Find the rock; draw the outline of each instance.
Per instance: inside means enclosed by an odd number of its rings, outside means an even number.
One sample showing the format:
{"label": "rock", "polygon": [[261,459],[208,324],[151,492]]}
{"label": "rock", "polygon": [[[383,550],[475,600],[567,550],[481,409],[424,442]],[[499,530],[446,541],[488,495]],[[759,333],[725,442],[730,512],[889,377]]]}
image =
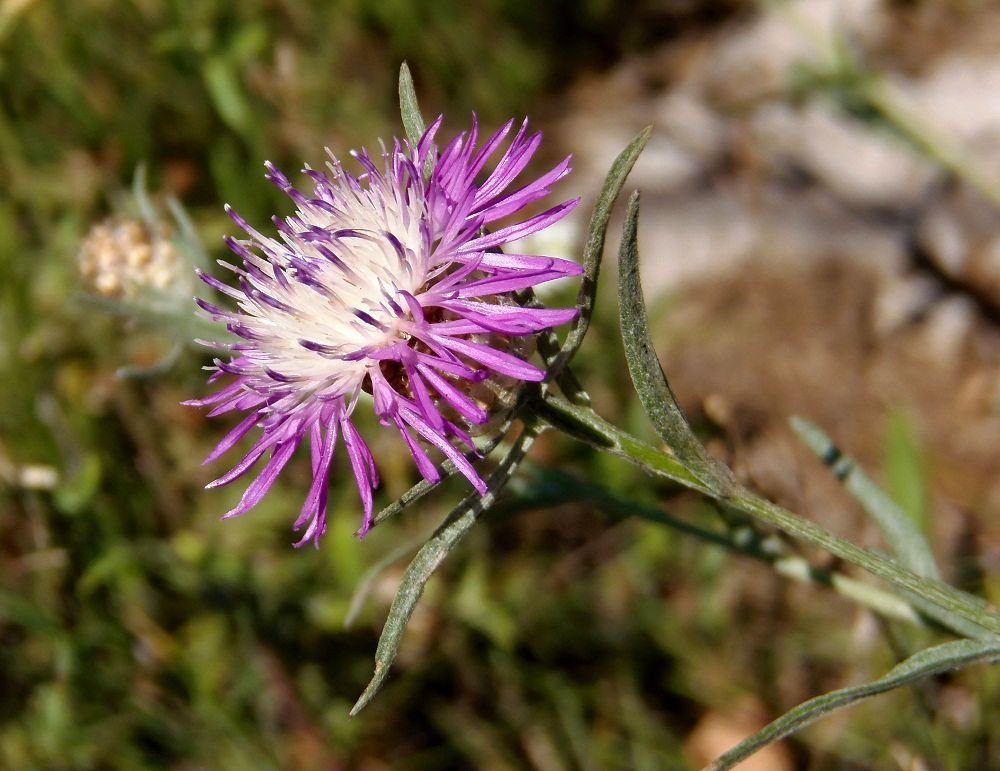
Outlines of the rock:
{"label": "rock", "polygon": [[962,186],[947,192],[936,201],[919,223],[916,234],[917,242],[933,266],[942,275],[977,297],[977,301],[1000,313],[1000,212],[977,195]]}
{"label": "rock", "polygon": [[800,107],[774,102],[761,106],[750,121],[750,130],[755,147],[777,171],[796,169],[803,171],[848,205],[856,207],[876,207],[884,209],[906,209],[918,203],[940,173],[930,161],[901,139],[854,119],[824,102],[813,100]]}
{"label": "rock", "polygon": [[802,65],[822,65],[830,59],[840,41],[849,40],[852,45],[863,48],[873,48],[884,36],[887,26],[882,0],[800,0],[799,2],[774,4],[750,25],[736,28],[719,44],[704,75],[703,84],[708,94],[721,105],[733,107],[782,94],[788,86],[794,67]]}

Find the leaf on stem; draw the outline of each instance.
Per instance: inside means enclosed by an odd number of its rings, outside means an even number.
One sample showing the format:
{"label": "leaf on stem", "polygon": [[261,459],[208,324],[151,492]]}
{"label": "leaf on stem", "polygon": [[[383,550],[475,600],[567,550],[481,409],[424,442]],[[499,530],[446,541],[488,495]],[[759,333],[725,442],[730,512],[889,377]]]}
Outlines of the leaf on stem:
{"label": "leaf on stem", "polygon": [[879,528],[892,551],[902,564],[921,576],[941,578],[928,542],[915,521],[882,490],[875,483],[865,472],[856,465],[853,459],[842,452],[822,429],[802,417],[794,416],[789,420],[793,429],[805,445],[816,454],[858,502]]}
{"label": "leaf on stem", "polygon": [[[411,73],[405,60],[400,66],[399,83],[398,87],[401,117],[408,140],[413,147],[417,146],[425,131],[425,123],[420,110]],[[427,156],[423,170],[424,179],[429,179],[433,170],[435,160],[434,153],[430,152]]]}
{"label": "leaf on stem", "polygon": [[149,197],[146,185],[147,179],[145,164],[139,163],[136,168],[133,176],[132,189],[132,196],[139,211],[140,216],[146,226],[150,231],[155,232],[159,229],[159,218]]}
{"label": "leaf on stem", "polygon": [[806,519],[740,487],[720,492],[709,487],[675,456],[637,439],[607,422],[591,409],[579,407],[550,393],[532,403],[539,417],[572,437],[626,460],[651,475],[664,478],[711,497],[728,507],[744,513],[792,537],[823,549],[919,597],[925,602],[965,620],[978,637],[1000,635],[1000,611],[983,600],[935,579],[921,577],[881,553],[860,547]]}
{"label": "leaf on stem", "polygon": [[639,194],[637,190],[629,199],[619,256],[619,316],[625,354],[630,374],[644,409],[657,433],[678,459],[683,463],[705,484],[718,492],[731,488],[735,484],[730,471],[710,457],[691,429],[679,406],[663,371],[652,342],[640,279],[638,241]]}
{"label": "leaf on stem", "polygon": [[882,678],[869,683],[833,691],[800,704],[711,763],[704,771],[724,771],[731,768],[768,744],[791,734],[829,713],[857,703],[865,699],[924,678],[979,662],[993,663],[1000,659],[1000,637],[978,641],[966,640],[948,642],[919,652],[900,663]]}
{"label": "leaf on stem", "polygon": [[186,211],[178,199],[171,195],[166,198],[166,204],[178,227],[178,233],[177,240],[182,251],[190,260],[194,266],[203,270],[209,270],[210,259],[200,236]]}
{"label": "leaf on stem", "polygon": [[778,574],[793,580],[825,586],[887,617],[920,625],[924,620],[905,599],[839,572],[815,566],[801,557],[789,554],[780,540],[767,536],[748,523],[739,529],[721,531],[700,526],[674,516],[660,507],[621,497],[599,483],[581,479],[556,469],[535,467],[528,464],[522,472],[522,477],[511,484],[508,497],[495,508],[514,510],[547,507],[578,501],[615,519],[632,517],[668,527],[701,540],[771,565]]}
{"label": "leaf on stem", "polygon": [[[555,381],[568,399],[575,404],[588,407],[591,403],[589,395],[580,383],[573,371],[566,367],[562,367],[554,377]],[[551,368],[560,352],[561,347],[557,334],[550,328],[539,331],[535,336],[538,351],[547,369]],[[515,293],[514,300],[524,307],[533,308],[543,308],[543,304],[538,300],[532,288],[530,287]]]}
{"label": "leaf on stem", "polygon": [[[798,416],[793,416],[790,421],[792,427],[804,444],[818,456],[877,525],[895,557],[901,564],[922,577],[940,580],[940,575],[928,542],[916,522],[904,511],[848,456],[844,454],[818,426]],[[906,591],[906,597],[919,612],[943,626],[963,636],[978,639],[988,639],[992,635],[978,624],[944,606],[930,602],[915,593]]]}
{"label": "leaf on stem", "polygon": [[408,65],[405,61],[400,65],[399,82],[398,87],[401,117],[409,142],[415,147],[425,132],[425,124],[419,106],[414,87],[414,82]]}
{"label": "leaf on stem", "polygon": [[488,480],[489,491],[482,496],[474,492],[464,498],[452,511],[438,529],[419,550],[405,572],[391,607],[376,649],[374,675],[350,712],[351,717],[358,714],[374,697],[385,682],[391,665],[395,658],[407,624],[428,580],[450,551],[478,520],[483,511],[490,507],[518,467],[542,427],[531,424],[526,427]]}
{"label": "leaf on stem", "polygon": [[613,207],[631,170],[648,141],[652,131],[652,126],[648,126],[640,132],[618,156],[613,163],[603,184],[591,216],[583,252],[584,271],[576,305],[579,311],[558,355],[548,368],[546,380],[555,379],[577,351],[589,327],[596,296],[596,291],[609,223]]}
{"label": "leaf on stem", "polygon": [[418,541],[410,541],[398,546],[378,560],[364,573],[357,583],[354,593],[351,598],[348,611],[344,620],[344,629],[350,629],[371,593],[379,577],[393,564],[422,545]]}
{"label": "leaf on stem", "polygon": [[[446,460],[440,465],[441,479],[435,482],[422,479],[415,484],[398,499],[381,510],[373,519],[371,527],[378,525],[387,519],[397,514],[435,488],[445,480],[457,473],[457,466],[450,460]],[[497,447],[506,435],[519,411],[516,407],[511,412],[489,440],[477,448],[480,458],[489,454]],[[474,456],[468,455],[470,462],[474,462],[479,459]]]}

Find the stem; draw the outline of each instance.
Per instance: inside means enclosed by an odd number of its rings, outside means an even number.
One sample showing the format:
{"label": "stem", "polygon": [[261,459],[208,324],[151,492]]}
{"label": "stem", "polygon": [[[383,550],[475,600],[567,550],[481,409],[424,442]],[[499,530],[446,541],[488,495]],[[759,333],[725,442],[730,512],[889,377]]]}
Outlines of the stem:
{"label": "stem", "polygon": [[577,405],[548,392],[543,399],[536,399],[532,404],[539,417],[554,427],[579,440],[623,458],[651,474],[669,479],[701,493],[714,497],[713,491],[675,457],[644,442],[619,429],[606,421],[590,408]]}
{"label": "stem", "polygon": [[526,476],[530,482],[511,485],[517,495],[505,504],[517,510],[522,507],[546,507],[573,501],[589,506],[615,520],[634,518],[663,525],[711,544],[770,565],[778,574],[795,581],[822,585],[887,617],[915,624],[924,624],[928,621],[906,600],[893,593],[835,571],[815,566],[802,557],[786,552],[784,541],[772,535],[766,535],[748,522],[725,532],[700,526],[675,516],[659,507],[620,497],[600,484],[588,481],[551,469],[542,470],[531,468]]}
{"label": "stem", "polygon": [[940,135],[927,125],[904,100],[899,91],[883,78],[873,78],[862,91],[870,106],[876,110],[893,126],[918,148],[947,170],[974,188],[996,207],[1000,209],[1000,190],[993,176],[984,170],[969,153],[950,137]]}
{"label": "stem", "polygon": [[896,587],[912,593],[929,603],[962,617],[993,635],[1000,635],[1000,611],[981,600],[934,579],[922,578],[889,558],[873,551],[859,547],[815,524],[743,488],[729,492],[722,488],[713,489],[700,480],[672,455],[637,439],[606,421],[591,409],[572,404],[552,394],[543,396],[532,403],[540,418],[577,439],[623,458],[652,475],[663,477],[703,494],[729,507],[740,511],[793,537],[821,548],[888,581]]}

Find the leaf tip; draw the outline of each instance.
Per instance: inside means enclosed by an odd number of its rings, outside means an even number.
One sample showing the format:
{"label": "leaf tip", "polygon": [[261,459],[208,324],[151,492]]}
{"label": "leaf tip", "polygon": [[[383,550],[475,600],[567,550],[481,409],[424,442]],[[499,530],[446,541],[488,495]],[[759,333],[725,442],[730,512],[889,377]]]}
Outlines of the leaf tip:
{"label": "leaf tip", "polygon": [[374,673],[372,678],[349,712],[349,717],[354,717],[369,704],[380,689],[386,678],[387,669],[380,660],[376,660]]}
{"label": "leaf tip", "polygon": [[793,414],[789,416],[788,421],[789,425],[797,434],[801,435],[809,430],[813,426],[810,422],[801,416]]}

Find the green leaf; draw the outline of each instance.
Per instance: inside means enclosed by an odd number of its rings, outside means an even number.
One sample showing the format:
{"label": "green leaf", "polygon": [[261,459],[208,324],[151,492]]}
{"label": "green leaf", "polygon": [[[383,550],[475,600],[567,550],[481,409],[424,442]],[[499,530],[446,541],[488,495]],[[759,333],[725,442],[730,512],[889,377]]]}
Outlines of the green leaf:
{"label": "green leaf", "polygon": [[0,588],[0,618],[6,624],[16,624],[22,626],[38,639],[59,639],[66,630],[63,621],[42,604],[37,603],[22,594]]}
{"label": "green leaf", "polygon": [[924,620],[906,600],[894,594],[835,571],[814,566],[801,557],[789,554],[781,540],[763,533],[749,524],[724,531],[706,528],[674,516],[660,507],[621,497],[601,484],[578,478],[556,469],[528,466],[524,469],[522,480],[515,480],[508,489],[515,494],[498,506],[541,508],[579,501],[615,519],[632,517],[668,527],[706,542],[769,564],[779,574],[792,580],[825,586],[854,601],[864,605],[886,617],[917,624]]}
{"label": "green leaf", "polygon": [[167,196],[166,204],[178,227],[178,233],[175,239],[180,249],[181,253],[187,257],[193,266],[208,271],[210,266],[210,258],[202,240],[189,216],[180,201],[175,196]]}
{"label": "green leaf", "polygon": [[652,127],[648,126],[636,136],[614,161],[603,184],[591,216],[587,237],[583,251],[584,271],[576,305],[579,313],[558,355],[548,368],[546,380],[550,381],[558,377],[562,370],[575,355],[589,327],[596,297],[596,291],[609,223],[613,207],[633,166],[650,138]]}
{"label": "green leaf", "polygon": [[794,708],[711,763],[704,771],[726,771],[768,744],[791,734],[829,713],[879,694],[924,678],[979,662],[992,663],[1000,659],[1000,637],[988,640],[980,641],[963,640],[948,642],[919,652],[899,664],[883,677],[867,684],[840,689],[809,700]]}
{"label": "green leaf", "polygon": [[639,269],[638,233],[639,195],[638,190],[629,199],[619,256],[619,315],[625,355],[631,377],[644,409],[657,433],[681,462],[687,466],[705,484],[715,490],[725,490],[735,485],[730,471],[709,456],[691,429],[679,406],[666,378],[652,343],[642,290]]}
{"label": "green leaf", "polygon": [[790,420],[793,429],[804,443],[817,455],[858,502],[879,528],[887,544],[902,564],[919,575],[936,578],[940,577],[931,549],[923,533],[912,518],[901,508],[848,456],[844,454],[818,426],[798,416],[793,416]]}
{"label": "green leaf", "polygon": [[398,86],[401,117],[409,142],[415,147],[425,132],[425,124],[419,106],[411,73],[408,65],[405,61],[400,65],[399,82]]}
{"label": "green leaf", "polygon": [[71,515],[77,515],[84,511],[92,502],[99,491],[103,472],[99,456],[95,453],[88,453],[81,464],[70,477],[64,479],[56,489],[54,493],[54,501],[58,509],[64,513]]}
{"label": "green leaf", "polygon": [[[918,575],[938,580],[940,576],[932,552],[924,534],[915,521],[904,511],[861,470],[850,457],[845,455],[819,427],[800,417],[794,416],[789,421],[802,441],[819,457],[878,526],[885,540],[900,563]],[[906,598],[926,617],[961,635],[977,639],[987,639],[991,636],[977,623],[972,623],[965,617],[909,591],[905,591]]]}
{"label": "green leaf", "polygon": [[374,675],[350,712],[351,717],[358,714],[376,695],[386,680],[391,665],[395,658],[407,624],[427,582],[451,550],[472,527],[486,509],[490,507],[518,467],[542,427],[530,423],[523,431],[489,479],[487,493],[481,497],[476,491],[464,498],[452,511],[441,526],[419,550],[405,572],[391,607],[376,649]]}
{"label": "green leaf", "polygon": [[211,56],[206,60],[202,74],[211,99],[216,110],[225,123],[233,130],[243,136],[247,135],[252,122],[252,111],[247,101],[234,63],[224,56]]}
{"label": "green leaf", "polygon": [[[387,519],[396,515],[434,489],[446,479],[457,473],[457,468],[452,461],[446,460],[440,467],[441,479],[435,482],[431,482],[425,479],[421,479],[395,501],[384,508],[374,518],[370,527],[375,527]],[[486,442],[477,446],[477,450],[480,457],[488,456],[498,446],[509,430],[519,410],[515,408],[491,438]],[[474,462],[479,458],[469,457],[470,461]]]}
{"label": "green leaf", "polygon": [[348,611],[343,622],[344,629],[350,629],[375,586],[378,578],[393,564],[420,546],[420,541],[411,541],[398,546],[378,560],[362,575],[357,584],[349,605]]}
{"label": "green leaf", "polygon": [[[419,142],[425,131],[425,123],[420,110],[411,74],[408,65],[405,61],[401,64],[399,78],[399,95],[401,118],[410,144],[415,148]],[[434,164],[434,153],[430,152],[427,157],[423,171],[425,180],[430,177]]]}
{"label": "green leaf", "polygon": [[145,164],[141,163],[136,166],[133,177],[132,190],[132,195],[144,223],[151,231],[156,232],[159,221],[154,207],[150,199],[146,188],[147,178]]}
{"label": "green leaf", "polygon": [[886,484],[892,498],[917,526],[922,531],[926,531],[928,504],[921,448],[913,426],[902,409],[893,409],[889,414],[886,430],[884,468]]}
{"label": "green leaf", "polygon": [[725,506],[742,512],[797,539],[821,548],[888,581],[898,588],[915,594],[924,601],[970,622],[977,635],[1000,634],[1000,611],[982,599],[935,579],[919,576],[881,553],[860,547],[804,518],[738,486],[734,489],[720,491],[710,488],[674,456],[639,440],[606,421],[591,409],[578,406],[549,392],[531,404],[542,419],[572,437],[626,460],[651,475],[668,479],[715,499]]}

